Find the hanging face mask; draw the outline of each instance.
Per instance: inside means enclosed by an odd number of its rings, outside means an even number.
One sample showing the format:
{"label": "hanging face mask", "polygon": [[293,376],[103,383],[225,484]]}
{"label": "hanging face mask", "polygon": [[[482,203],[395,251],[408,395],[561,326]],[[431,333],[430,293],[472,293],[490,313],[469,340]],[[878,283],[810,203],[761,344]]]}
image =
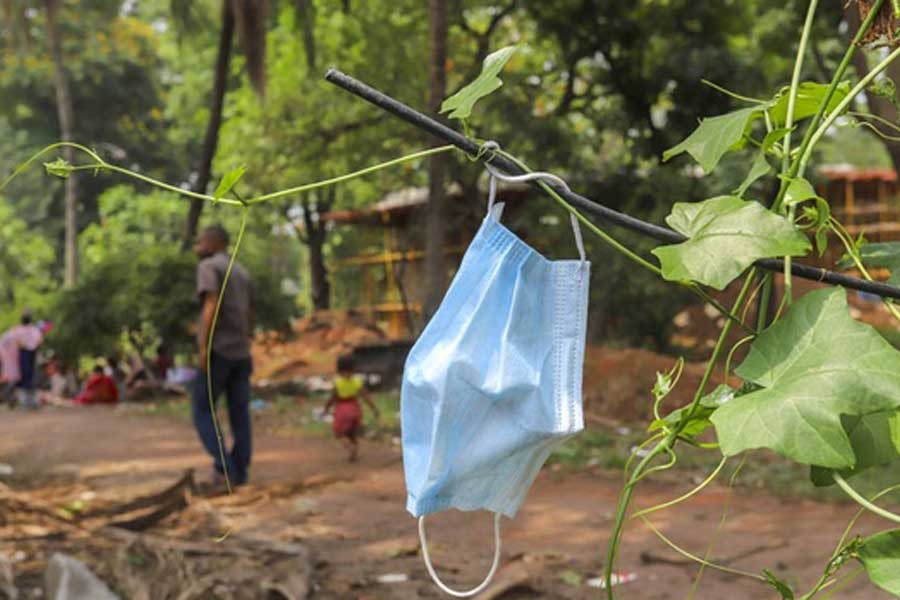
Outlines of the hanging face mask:
{"label": "hanging face mask", "polygon": [[[441,305],[410,352],[404,370],[401,398],[402,443],[409,512],[419,518],[419,530],[426,567],[440,589],[459,598],[477,594],[489,584],[500,559],[500,516],[514,517],[538,472],[552,451],[583,427],[581,391],[590,265],[585,259],[578,222],[572,214],[572,225],[581,260],[548,261],[500,223],[503,205],[494,203],[497,173],[491,170],[488,214],[471,243]],[[488,577],[477,587],[464,593],[451,590],[441,583],[430,563],[425,532],[425,515],[452,508],[465,511],[484,509],[495,513],[495,558]],[[537,173],[509,179],[520,181],[541,177],[558,180],[553,175]]]}

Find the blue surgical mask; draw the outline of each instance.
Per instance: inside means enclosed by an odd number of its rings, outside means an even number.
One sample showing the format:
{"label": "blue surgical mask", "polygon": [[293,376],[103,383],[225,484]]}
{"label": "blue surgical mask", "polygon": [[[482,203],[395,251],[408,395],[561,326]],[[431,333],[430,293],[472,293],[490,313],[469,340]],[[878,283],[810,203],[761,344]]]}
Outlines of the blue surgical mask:
{"label": "blue surgical mask", "polygon": [[[581,260],[549,261],[500,223],[503,205],[493,203],[497,180],[492,176],[487,215],[469,247],[443,301],[410,352],[404,370],[401,397],[402,443],[409,512],[420,519],[423,554],[430,574],[444,591],[459,596],[475,595],[487,586],[499,560],[499,516],[515,516],[538,472],[552,451],[583,427],[581,392],[590,264],[586,261],[577,220],[571,217]],[[487,580],[469,592],[454,592],[439,582],[429,562],[423,516],[452,508],[467,511],[484,509],[495,513],[495,561]]]}

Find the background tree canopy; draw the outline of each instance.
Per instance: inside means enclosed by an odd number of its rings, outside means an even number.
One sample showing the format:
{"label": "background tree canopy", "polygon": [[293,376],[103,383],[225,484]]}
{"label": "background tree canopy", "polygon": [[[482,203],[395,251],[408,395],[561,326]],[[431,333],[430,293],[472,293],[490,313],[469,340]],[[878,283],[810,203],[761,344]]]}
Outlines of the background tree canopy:
{"label": "background tree canopy", "polygon": [[[335,176],[425,147],[431,140],[326,84],[321,77],[327,66],[336,66],[419,108],[428,106],[428,13],[425,3],[409,0],[310,0],[271,2],[255,38],[227,0],[197,0],[192,2],[67,0],[59,8],[59,33],[75,113],[75,138],[114,162],[187,187],[213,188],[223,173],[241,164],[248,168],[236,191],[244,195]],[[474,77],[487,53],[511,42],[521,46],[504,73],[504,89],[479,105],[470,125],[475,136],[496,140],[535,167],[556,172],[607,205],[659,223],[674,202],[704,198],[709,188],[727,189],[743,179],[737,159],[727,159],[714,175],[704,178],[684,159],[661,163],[662,151],[687,136],[701,116],[726,112],[733,101],[725,94],[696,82],[702,77],[751,97],[787,81],[801,8],[789,0],[622,2],[611,0],[561,0],[553,2],[450,0],[444,3],[448,20],[447,95]],[[74,288],[62,290],[63,220],[62,184],[33,168],[6,189],[0,209],[0,325],[10,324],[23,306],[32,306],[59,324],[52,343],[67,357],[104,353],[125,335],[189,345],[188,325],[195,312],[192,285],[194,259],[180,247],[190,203],[110,175],[79,174],[78,242],[82,273]],[[287,198],[254,211],[243,256],[262,289],[261,326],[282,328],[292,316],[314,308],[345,306],[357,282],[327,269],[332,259],[376,247],[377,236],[340,234],[318,218],[329,210],[370,206],[391,190],[428,182],[424,161],[358,179],[329,192]],[[44,11],[23,0],[9,0],[0,14],[0,172],[7,173],[35,150],[60,138]],[[621,256],[591,240],[591,257],[603,267],[592,290],[592,336],[605,341],[667,348],[671,318],[691,299],[667,286],[667,303],[645,301],[668,285],[643,273],[629,273]],[[541,250],[556,256],[570,246],[569,231],[550,200],[537,196],[513,210],[510,222]],[[842,32],[840,5],[820,11],[817,39],[804,79],[821,81],[834,65]],[[466,210],[480,214],[484,181],[481,169],[458,157],[450,157],[449,180],[461,186]],[[223,65],[222,118],[208,184],[202,181],[204,134],[214,122],[216,62],[224,50],[231,52]],[[203,222],[222,221],[236,231],[238,214],[222,206],[206,208]],[[648,253],[650,243],[616,231],[632,247]],[[234,43],[221,33],[237,15],[238,36]],[[762,200],[773,190],[754,189]]]}

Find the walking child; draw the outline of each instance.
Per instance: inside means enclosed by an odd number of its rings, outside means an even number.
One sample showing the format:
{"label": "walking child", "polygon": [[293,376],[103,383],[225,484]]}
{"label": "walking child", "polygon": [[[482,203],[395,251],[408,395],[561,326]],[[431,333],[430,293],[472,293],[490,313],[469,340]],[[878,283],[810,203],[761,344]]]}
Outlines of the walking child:
{"label": "walking child", "polygon": [[379,415],[379,411],[370,398],[361,378],[354,375],[354,362],[352,356],[343,356],[338,358],[337,367],[338,374],[334,382],[334,392],[322,412],[327,413],[334,407],[332,426],[334,434],[348,452],[348,462],[355,462],[358,455],[358,439],[362,422],[362,412],[359,400],[362,399],[369,407],[377,419]]}

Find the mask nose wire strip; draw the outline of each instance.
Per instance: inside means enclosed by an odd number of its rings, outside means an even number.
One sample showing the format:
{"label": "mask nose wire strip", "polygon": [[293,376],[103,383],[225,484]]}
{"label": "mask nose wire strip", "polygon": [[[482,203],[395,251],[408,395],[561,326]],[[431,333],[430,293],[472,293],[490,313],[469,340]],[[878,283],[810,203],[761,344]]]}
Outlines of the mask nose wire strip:
{"label": "mask nose wire strip", "polygon": [[[538,171],[516,176],[507,175],[502,173],[486,162],[485,166],[491,176],[489,196],[489,206],[492,205],[496,189],[496,179],[513,183],[522,183],[537,180],[544,180],[552,183],[566,191],[571,191],[569,187],[563,179],[551,173]],[[576,244],[581,262],[586,262],[586,256],[581,229],[577,218],[574,214],[570,213],[570,219]],[[489,149],[494,146],[489,146],[490,141],[483,146]]]}
{"label": "mask nose wire strip", "polygon": [[486,577],[478,586],[467,591],[459,591],[451,589],[441,581],[432,565],[427,542],[425,523],[425,516],[419,516],[418,527],[423,559],[427,570],[434,583],[444,592],[449,595],[460,598],[472,597],[483,591],[491,582],[500,564],[501,550],[500,513],[495,513],[494,526],[494,540],[495,550],[492,565]]}

